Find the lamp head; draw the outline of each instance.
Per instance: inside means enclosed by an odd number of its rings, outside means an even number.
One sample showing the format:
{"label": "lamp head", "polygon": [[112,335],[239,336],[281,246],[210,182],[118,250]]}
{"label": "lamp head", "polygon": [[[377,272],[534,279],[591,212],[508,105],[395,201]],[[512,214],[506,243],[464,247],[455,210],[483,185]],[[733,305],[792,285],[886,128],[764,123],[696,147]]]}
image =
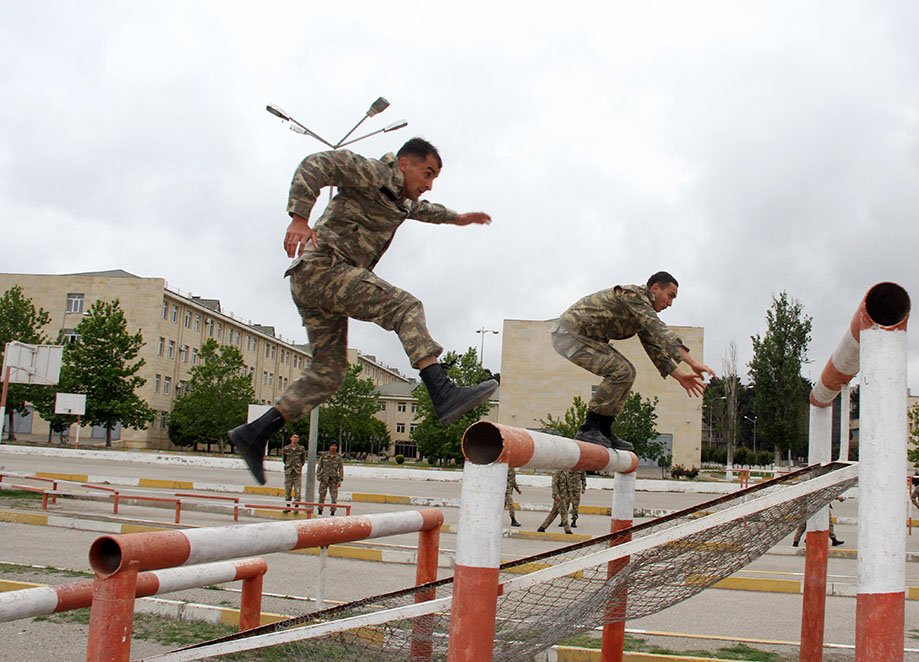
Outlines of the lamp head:
{"label": "lamp head", "polygon": [[366,113],[366,117],[371,117],[385,110],[390,104],[385,98],[379,96],[372,104]]}

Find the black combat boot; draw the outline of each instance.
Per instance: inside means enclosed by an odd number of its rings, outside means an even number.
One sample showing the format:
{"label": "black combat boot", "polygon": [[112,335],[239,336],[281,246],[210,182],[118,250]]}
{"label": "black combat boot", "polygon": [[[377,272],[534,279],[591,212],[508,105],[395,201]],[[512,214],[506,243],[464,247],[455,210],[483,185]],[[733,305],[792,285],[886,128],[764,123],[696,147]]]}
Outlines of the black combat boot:
{"label": "black combat boot", "polygon": [[435,411],[442,425],[446,426],[454,422],[471,409],[487,401],[498,387],[498,382],[492,378],[472,387],[456,387],[441,364],[436,363],[420,371],[420,375],[430,395]]}
{"label": "black combat boot", "polygon": [[607,448],[613,448],[610,439],[601,432],[601,422],[602,416],[592,411],[588,411],[585,421],[580,427],[575,436],[576,440],[597,444]]}
{"label": "black combat boot", "polygon": [[[594,417],[594,423],[599,434],[609,442],[606,444],[600,444],[609,448],[626,451],[633,451],[634,448],[632,444],[618,437],[612,430],[612,425],[615,419],[611,416],[607,416],[588,411],[587,419],[584,425],[581,429],[591,424],[591,418]],[[592,443],[601,443],[590,439],[582,439],[580,429],[578,435],[574,438],[584,441],[591,441]]]}
{"label": "black combat boot", "polygon": [[285,420],[277,408],[273,407],[253,422],[236,427],[228,433],[229,438],[245,461],[251,473],[258,483],[264,485],[266,481],[263,464],[267,440],[284,425]]}
{"label": "black combat boot", "polygon": [[511,521],[510,525],[513,527],[520,527],[521,525],[516,519],[512,518]]}
{"label": "black combat boot", "polygon": [[577,528],[577,524],[576,523],[578,518],[577,517],[573,517],[575,518],[572,518],[570,525],[573,528]]}

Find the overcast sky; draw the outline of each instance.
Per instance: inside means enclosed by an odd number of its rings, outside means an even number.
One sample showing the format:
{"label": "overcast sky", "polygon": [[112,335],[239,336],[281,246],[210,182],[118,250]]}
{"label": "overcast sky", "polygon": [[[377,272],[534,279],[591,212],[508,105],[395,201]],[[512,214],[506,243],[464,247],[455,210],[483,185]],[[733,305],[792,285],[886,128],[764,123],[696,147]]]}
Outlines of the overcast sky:
{"label": "overcast sky", "polygon": [[[582,295],[619,283],[643,282],[656,269],[670,270],[680,282],[679,298],[662,317],[669,324],[705,327],[705,361],[720,372],[728,343],[735,340],[744,380],[753,334],[763,334],[773,296],[785,289],[814,319],[807,377],[816,378],[870,285],[892,279],[916,295],[919,198],[919,8],[915,1],[822,2],[336,2],[82,2],[3,3],[0,9],[0,271],[64,273],[121,268],[142,277],[162,277],[182,291],[220,299],[224,308],[302,343],[306,338],[282,275],[288,261],[282,249],[289,179],[301,158],[323,146],[288,130],[263,108],[273,102],[332,143],[345,134],[378,95],[388,98],[392,107],[363,124],[357,135],[405,118],[408,128],[363,140],[354,151],[378,157],[418,134],[439,146],[445,166],[428,198],[460,211],[487,211],[495,219],[490,227],[448,227],[406,222],[376,272],[424,301],[432,335],[448,349],[480,348],[482,327],[500,330],[504,319],[552,319]],[[413,376],[395,334],[352,321],[349,344]],[[919,394],[919,333],[911,332],[909,384]],[[500,370],[501,336],[486,335],[486,366]]]}

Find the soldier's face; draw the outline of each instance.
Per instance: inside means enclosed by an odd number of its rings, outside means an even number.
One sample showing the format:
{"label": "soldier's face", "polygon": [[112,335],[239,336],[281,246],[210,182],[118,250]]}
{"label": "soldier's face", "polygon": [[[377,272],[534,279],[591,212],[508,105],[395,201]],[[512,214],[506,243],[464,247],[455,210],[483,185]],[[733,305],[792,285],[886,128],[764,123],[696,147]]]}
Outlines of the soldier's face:
{"label": "soldier's face", "polygon": [[299,437],[295,435],[290,438],[291,446],[296,447],[298,443]]}
{"label": "soldier's face", "polygon": [[399,157],[399,166],[404,178],[403,196],[408,199],[416,201],[426,192],[432,189],[434,179],[439,175],[440,169],[436,159],[432,153],[424,160],[410,156]]}
{"label": "soldier's face", "polygon": [[336,454],[337,450],[337,446],[336,445],[332,445],[329,447],[329,451],[330,455],[332,455]]}
{"label": "soldier's face", "polygon": [[656,312],[661,312],[672,305],[673,301],[676,297],[678,288],[675,284],[671,283],[666,286],[655,283],[651,288],[651,292],[654,298],[653,303],[653,307]]}

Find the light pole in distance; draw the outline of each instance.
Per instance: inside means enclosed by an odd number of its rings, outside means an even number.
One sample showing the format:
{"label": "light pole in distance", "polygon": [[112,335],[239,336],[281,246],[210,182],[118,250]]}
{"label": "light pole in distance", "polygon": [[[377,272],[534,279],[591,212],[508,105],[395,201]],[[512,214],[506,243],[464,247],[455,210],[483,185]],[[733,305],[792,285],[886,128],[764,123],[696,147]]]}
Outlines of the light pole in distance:
{"label": "light pole in distance", "polygon": [[757,418],[756,416],[752,417],[744,415],[744,418],[751,421],[753,424],[753,447],[754,455],[756,452],[756,428]]}
{"label": "light pole in distance", "polygon": [[488,329],[483,326],[481,329],[477,329],[476,333],[482,335],[481,341],[479,358],[480,360],[480,366],[483,365],[484,342],[486,334],[499,334],[499,331],[495,330]]}

